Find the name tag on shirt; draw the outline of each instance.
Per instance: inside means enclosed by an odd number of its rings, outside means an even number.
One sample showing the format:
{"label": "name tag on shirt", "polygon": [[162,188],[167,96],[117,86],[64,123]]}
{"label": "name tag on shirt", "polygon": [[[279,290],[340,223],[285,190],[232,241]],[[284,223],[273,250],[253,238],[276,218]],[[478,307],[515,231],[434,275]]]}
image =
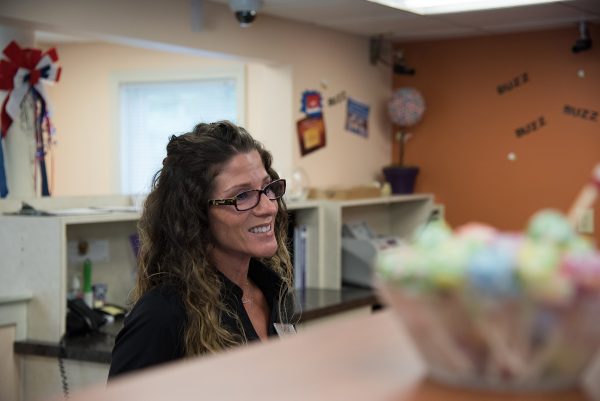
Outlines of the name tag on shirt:
{"label": "name tag on shirt", "polygon": [[276,331],[280,338],[281,337],[292,335],[297,333],[293,325],[291,324],[278,323],[274,323],[274,326]]}

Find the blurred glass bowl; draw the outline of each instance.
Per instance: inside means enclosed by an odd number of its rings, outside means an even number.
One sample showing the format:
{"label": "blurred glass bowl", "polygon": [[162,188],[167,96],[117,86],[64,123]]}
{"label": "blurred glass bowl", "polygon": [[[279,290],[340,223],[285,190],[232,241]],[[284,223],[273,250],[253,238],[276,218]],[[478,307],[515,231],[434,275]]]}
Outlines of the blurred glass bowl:
{"label": "blurred glass bowl", "polygon": [[430,292],[414,291],[378,276],[377,289],[383,301],[389,305],[404,323],[427,366],[430,376],[434,379],[453,386],[500,391],[537,391],[562,390],[576,386],[583,372],[594,357],[600,344],[600,296],[595,292],[579,294],[570,304],[558,305],[543,304],[521,296],[517,296],[500,301],[467,292]]}
{"label": "blurred glass bowl", "polygon": [[285,193],[286,200],[293,201],[303,201],[308,198],[309,188],[309,180],[308,175],[305,170],[300,167],[295,167],[286,177],[286,195]]}

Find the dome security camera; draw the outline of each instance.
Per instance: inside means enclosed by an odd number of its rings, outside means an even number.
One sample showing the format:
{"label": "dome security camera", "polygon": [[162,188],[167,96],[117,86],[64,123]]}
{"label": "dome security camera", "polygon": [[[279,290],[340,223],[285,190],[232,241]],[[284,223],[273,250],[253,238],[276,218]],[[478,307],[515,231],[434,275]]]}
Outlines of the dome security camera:
{"label": "dome security camera", "polygon": [[229,0],[229,5],[230,9],[234,12],[236,18],[240,24],[241,27],[247,27],[251,25],[255,19],[258,12],[262,7],[262,0]]}
{"label": "dome security camera", "polygon": [[582,21],[579,25],[580,38],[577,39],[575,43],[572,47],[572,52],[577,53],[588,50],[592,47],[592,43],[587,26],[586,22]]}

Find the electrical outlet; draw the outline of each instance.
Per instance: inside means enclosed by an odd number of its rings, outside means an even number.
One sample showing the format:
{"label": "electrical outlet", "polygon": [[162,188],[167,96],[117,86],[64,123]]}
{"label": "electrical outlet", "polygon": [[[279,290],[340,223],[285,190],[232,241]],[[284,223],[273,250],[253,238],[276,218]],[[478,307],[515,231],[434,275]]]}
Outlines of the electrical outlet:
{"label": "electrical outlet", "polygon": [[[74,264],[83,263],[84,260],[89,259],[93,262],[101,262],[106,263],[110,261],[110,248],[108,239],[91,239],[87,241],[83,240],[70,240],[67,245],[68,251],[68,259],[70,264]],[[83,243],[87,242],[87,246]]]}
{"label": "electrical outlet", "polygon": [[594,234],[594,209],[586,209],[579,221],[577,227],[577,231],[582,234]]}

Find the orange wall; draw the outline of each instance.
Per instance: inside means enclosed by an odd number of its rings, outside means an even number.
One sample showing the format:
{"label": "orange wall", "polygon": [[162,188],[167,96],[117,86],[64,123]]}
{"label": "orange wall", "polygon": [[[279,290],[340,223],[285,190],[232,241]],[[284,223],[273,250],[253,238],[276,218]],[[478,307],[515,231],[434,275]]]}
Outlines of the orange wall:
{"label": "orange wall", "polygon": [[[577,26],[565,29],[447,40],[397,44],[396,48],[403,49],[406,62],[417,70],[414,76],[394,76],[394,87],[413,86],[423,93],[427,106],[422,122],[409,130],[414,135],[407,144],[404,162],[421,167],[415,191],[434,193],[438,202],[445,204],[447,220],[453,227],[471,221],[486,222],[504,230],[521,229],[531,214],[540,208],[553,207],[566,212],[588,178],[594,165],[600,161],[600,114],[594,123],[562,113],[565,104],[600,112],[600,25],[591,25],[590,31],[594,44],[592,49],[575,55],[570,50],[579,34]],[[497,86],[523,74],[527,74],[529,82],[501,95],[497,94]],[[540,118],[544,118],[545,126],[519,138],[514,130]],[[600,239],[600,206],[595,206],[596,239]],[[517,159],[511,162],[506,156],[512,151]],[[586,77],[580,78],[577,73],[582,68]]]}

